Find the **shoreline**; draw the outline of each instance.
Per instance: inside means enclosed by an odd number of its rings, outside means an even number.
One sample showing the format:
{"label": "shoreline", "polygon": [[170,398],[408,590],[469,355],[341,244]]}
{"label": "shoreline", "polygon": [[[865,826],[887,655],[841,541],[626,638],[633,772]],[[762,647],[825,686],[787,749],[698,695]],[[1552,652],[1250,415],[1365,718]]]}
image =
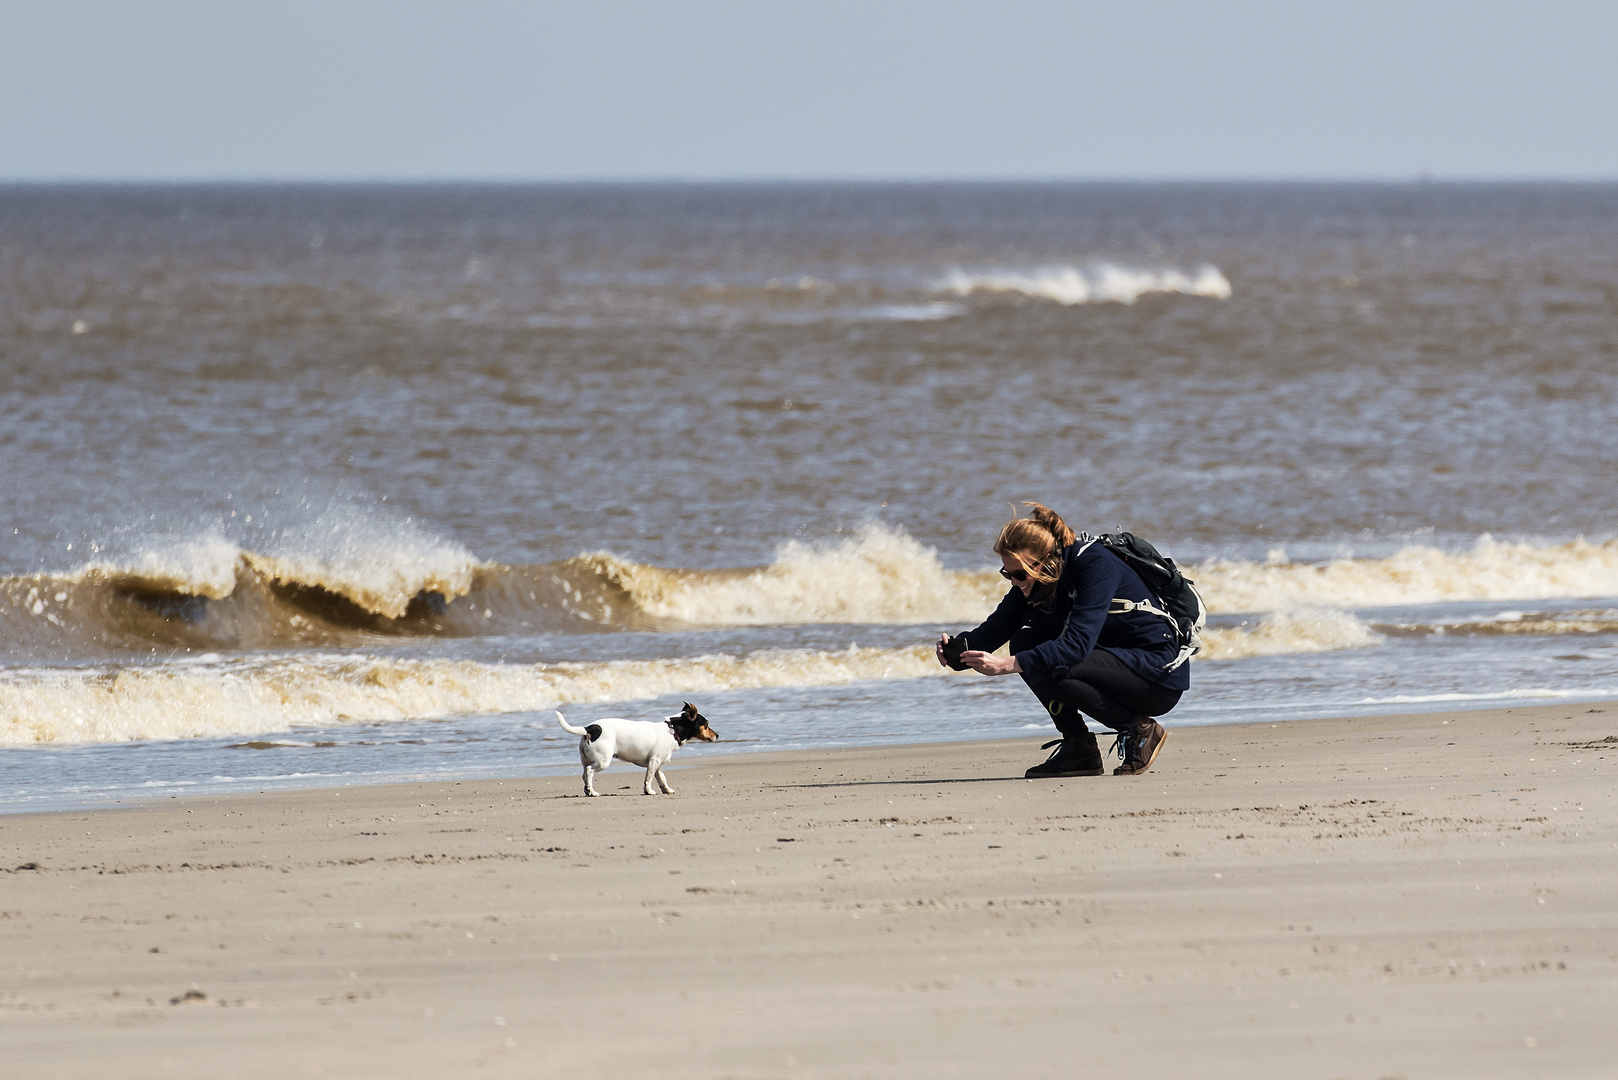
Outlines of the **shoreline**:
{"label": "shoreline", "polygon": [[0,941],[10,962],[0,984],[0,1011],[11,1018],[8,1076],[448,1076],[482,1067],[497,1075],[816,1077],[1052,1076],[1347,1077],[1605,1076],[1611,1067],[1605,1008],[1618,974],[1618,793],[1618,707],[1583,705],[1178,728],[1147,775],[1025,781],[1041,738],[676,758],[673,797],[639,796],[640,769],[616,766],[596,779],[605,798],[583,799],[578,775],[196,797],[110,809],[0,817]]}
{"label": "shoreline", "polygon": [[[208,781],[166,781],[148,793],[122,793],[91,801],[41,798],[42,806],[0,801],[0,821],[21,815],[130,809],[187,799],[213,799],[300,792],[348,790],[453,782],[516,780],[577,774],[571,741],[564,752],[569,760],[546,764],[522,763],[499,769],[471,769],[434,776],[403,773],[362,774],[352,783],[328,783],[336,774],[314,776],[311,783],[273,783],[278,780],[303,780],[305,776],[257,777],[251,783],[272,782],[265,788],[208,789]],[[821,745],[726,749],[723,740],[715,745],[691,744],[675,757],[669,769],[692,767],[694,762],[765,755],[930,747],[1018,741],[1002,731],[981,735],[965,733],[942,737],[925,736],[909,740],[875,736],[863,741],[836,737]],[[1519,699],[1515,705],[1456,709],[1451,702],[1411,703],[1423,706],[1412,711],[1358,713],[1252,720],[1203,720],[1185,724],[1174,723],[1172,713],[1165,725],[1171,732],[1212,728],[1259,727],[1414,716],[1488,714],[1540,708],[1554,709],[1618,703],[1618,698],[1607,696],[1582,696],[1541,703],[1544,699]],[[29,753],[114,749],[122,744],[85,743],[66,746],[36,746],[3,748]],[[1048,742],[1057,732],[1048,724],[1026,736]],[[629,767],[615,761],[609,774],[621,773]],[[1111,732],[1096,732],[1105,750]],[[1110,756],[1106,757],[1109,771],[1117,762]],[[296,733],[280,733],[277,738],[293,738]],[[246,739],[251,737],[234,735],[221,738]],[[172,740],[182,746],[191,740]]]}

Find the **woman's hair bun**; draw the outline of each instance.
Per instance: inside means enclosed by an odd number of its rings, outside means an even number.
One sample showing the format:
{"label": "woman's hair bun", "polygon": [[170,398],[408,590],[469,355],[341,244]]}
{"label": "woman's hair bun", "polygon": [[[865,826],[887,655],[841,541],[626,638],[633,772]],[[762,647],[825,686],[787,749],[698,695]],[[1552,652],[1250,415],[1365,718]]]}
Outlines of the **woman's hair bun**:
{"label": "woman's hair bun", "polygon": [[1025,502],[1029,518],[1035,523],[1051,534],[1057,548],[1065,548],[1074,542],[1075,536],[1074,532],[1057,513],[1044,505],[1036,502]]}

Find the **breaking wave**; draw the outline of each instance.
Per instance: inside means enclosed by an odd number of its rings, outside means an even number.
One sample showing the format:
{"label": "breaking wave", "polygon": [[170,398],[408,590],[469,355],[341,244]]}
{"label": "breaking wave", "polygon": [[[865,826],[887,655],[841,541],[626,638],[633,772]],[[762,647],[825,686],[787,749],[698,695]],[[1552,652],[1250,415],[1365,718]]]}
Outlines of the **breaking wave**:
{"label": "breaking wave", "polygon": [[808,623],[892,624],[976,621],[1000,599],[1003,582],[993,573],[945,570],[934,551],[902,532],[871,524],[843,543],[815,545],[793,541],[781,546],[772,565],[748,571],[711,573],[669,571],[623,561],[604,553],[578,559],[618,586],[635,609],[646,617],[698,626],[733,626]]}
{"label": "breaking wave", "polygon": [[953,270],[940,286],[961,296],[967,296],[975,292],[1014,293],[1053,301],[1066,306],[1106,302],[1132,304],[1143,295],[1155,293],[1172,293],[1227,300],[1232,294],[1231,284],[1216,266],[1204,265],[1193,274],[1177,270],[1145,270],[1122,267],[1109,263],[1098,263],[1086,268],[1067,266],[1051,266],[1025,272],[1002,271],[974,273]]}
{"label": "breaking wave", "polygon": [[1316,564],[1292,564],[1279,549],[1267,561],[1213,560],[1187,570],[1214,612],[1257,612],[1281,610],[1302,604],[1362,609],[1366,608],[1482,600],[1518,600],[1618,596],[1618,539],[1595,543],[1580,539],[1554,545],[1497,541],[1485,534],[1469,551],[1453,553],[1427,546],[1411,546],[1383,559],[1342,559]]}
{"label": "breaking wave", "polygon": [[957,623],[980,618],[1002,592],[995,574],[943,569],[935,552],[904,533],[872,525],[839,544],[787,543],[770,565],[758,568],[698,571],[650,566],[600,552],[533,567],[478,563],[454,545],[352,547],[323,555],[269,555],[235,549],[221,540],[174,547],[116,564],[94,563],[69,574],[0,577],[0,645],[22,656],[82,655],[96,650],[207,649],[362,645],[377,635],[479,635],[592,630],[679,630],[714,627],[816,623],[883,624]]}
{"label": "breaking wave", "polygon": [[[935,551],[898,529],[870,524],[838,542],[784,544],[768,566],[712,570],[656,567],[600,551],[533,567],[480,563],[454,544],[408,537],[374,538],[267,553],[244,551],[217,537],[156,546],[116,561],[98,560],[69,573],[0,577],[0,648],[14,659],[264,648],[361,647],[385,637],[641,631],[672,632],[707,628],[802,624],[969,625],[981,619],[1005,592],[1005,585],[991,569],[946,569]],[[1317,564],[1293,564],[1277,551],[1266,561],[1214,560],[1186,567],[1215,615],[1276,613],[1291,621],[1261,623],[1234,645],[1225,629],[1209,630],[1210,655],[1240,655],[1364,646],[1367,634],[1404,636],[1428,629],[1345,623],[1353,616],[1322,614],[1324,608],[1359,610],[1446,602],[1618,596],[1618,542],[1508,543],[1485,537],[1458,554],[1415,545],[1383,559],[1343,559]],[[1611,621],[1560,614],[1448,631],[1484,633],[1591,633]]]}
{"label": "breaking wave", "polygon": [[100,581],[130,590],[219,599],[232,595],[245,568],[274,585],[322,591],[377,616],[398,619],[405,614],[412,600],[424,592],[435,592],[449,600],[467,593],[471,586],[476,560],[461,546],[401,526],[349,520],[331,528],[321,521],[305,529],[275,533],[271,546],[262,551],[245,550],[217,535],[144,544],[125,557],[96,559],[62,580],[71,583]]}
{"label": "breaking wave", "polygon": [[241,549],[221,536],[210,534],[195,538],[158,539],[139,545],[126,557],[115,559],[100,559],[90,562],[81,570],[64,578],[68,584],[99,580],[130,589],[220,599],[230,595],[235,588],[238,566],[243,556]]}

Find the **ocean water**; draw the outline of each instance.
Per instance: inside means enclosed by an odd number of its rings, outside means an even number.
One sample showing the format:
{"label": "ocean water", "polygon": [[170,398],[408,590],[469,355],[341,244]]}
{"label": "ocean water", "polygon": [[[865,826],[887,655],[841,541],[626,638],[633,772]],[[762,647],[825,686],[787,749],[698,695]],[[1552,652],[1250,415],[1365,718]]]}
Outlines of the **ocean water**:
{"label": "ocean water", "polygon": [[975,624],[1002,593],[987,544],[1020,499],[1047,501],[1079,529],[1131,528],[1178,558],[1215,613],[1176,724],[1618,697],[1618,186],[1608,185],[775,185],[0,187],[0,810],[96,804],[177,793],[575,769],[576,752],[550,712],[659,718],[694,700],[725,741],[681,750],[680,765],[723,751],[1043,734],[1051,730],[1019,681],[941,672],[929,655],[936,632]]}

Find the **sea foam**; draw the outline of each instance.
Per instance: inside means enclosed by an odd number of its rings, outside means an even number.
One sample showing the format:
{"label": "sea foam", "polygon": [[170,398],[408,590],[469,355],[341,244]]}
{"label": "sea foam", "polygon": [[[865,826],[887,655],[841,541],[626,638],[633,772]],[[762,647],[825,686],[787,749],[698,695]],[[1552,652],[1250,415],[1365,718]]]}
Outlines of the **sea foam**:
{"label": "sea foam", "polygon": [[941,671],[928,647],[893,650],[852,647],[841,651],[773,650],[742,656],[718,654],[693,658],[521,665],[498,665],[467,661],[301,656],[210,664],[167,664],[99,672],[26,671],[0,677],[0,746],[113,742],[286,732],[298,726],[322,726],[542,710],[569,703],[648,699],[669,695],[782,686],[821,686],[936,674]]}
{"label": "sea foam", "polygon": [[[930,642],[906,648],[849,647],[841,650],[773,649],[743,655],[713,654],[691,658],[504,665],[479,662],[306,654],[263,659],[203,659],[98,670],[28,669],[0,675],[0,747],[283,733],[298,728],[538,711],[564,704],[632,700],[762,688],[831,686],[879,680],[956,676],[937,664]],[[1345,612],[1318,611],[1273,615],[1255,626],[1210,630],[1205,658],[1213,660],[1370,646],[1381,639]]]}
{"label": "sea foam", "polygon": [[1382,636],[1351,613],[1330,608],[1301,607],[1269,614],[1252,627],[1212,627],[1205,630],[1203,636],[1204,649],[1197,657],[1201,660],[1232,660],[1258,656],[1311,653],[1372,647],[1382,643]]}

